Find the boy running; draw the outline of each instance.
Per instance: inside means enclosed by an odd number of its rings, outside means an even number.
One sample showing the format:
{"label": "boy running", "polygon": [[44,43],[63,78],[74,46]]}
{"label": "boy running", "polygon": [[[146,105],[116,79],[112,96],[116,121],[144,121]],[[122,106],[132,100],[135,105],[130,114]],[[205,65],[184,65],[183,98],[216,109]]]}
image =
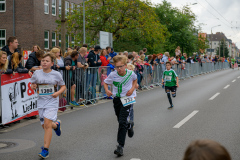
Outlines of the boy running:
{"label": "boy running", "polygon": [[162,83],[165,83],[165,91],[167,94],[170,105],[171,106],[167,109],[172,109],[174,106],[172,102],[171,96],[170,94],[170,90],[172,93],[172,97],[176,97],[176,91],[178,86],[179,88],[178,80],[178,76],[175,71],[171,69],[172,65],[170,62],[166,62],[166,69],[163,74]]}
{"label": "boy running", "polygon": [[[113,100],[113,104],[115,112],[119,125],[117,139],[118,144],[117,149],[113,152],[118,156],[122,156],[123,154],[123,148],[125,144],[126,134],[128,130],[128,135],[130,138],[133,137],[134,132],[132,122],[129,122],[129,120],[130,110],[134,102],[135,103],[136,103],[135,99],[136,95],[136,91],[135,89],[137,82],[137,76],[133,71],[127,70],[127,57],[122,55],[118,55],[113,58],[114,63],[115,67],[116,70],[110,73],[108,77],[104,80],[104,88],[107,94],[107,96],[109,96],[113,95],[114,99]],[[110,85],[113,84],[113,91],[112,93],[109,89],[108,91],[108,85]]]}
{"label": "boy running", "polygon": [[[42,148],[42,152],[38,154],[40,158],[45,158],[49,157],[49,148],[52,136],[52,129],[54,129],[57,135],[60,136],[61,134],[61,123],[60,119],[56,121],[58,110],[59,96],[60,94],[65,91],[66,87],[61,75],[59,72],[51,69],[54,63],[54,57],[52,54],[48,53],[43,56],[43,58],[41,62],[42,69],[40,70],[35,71],[31,79],[31,88],[35,90],[38,88],[38,92],[39,94],[38,98],[37,103],[38,110],[41,124],[45,132],[44,135],[44,145]],[[60,90],[56,92],[55,91],[57,85],[60,86]],[[53,120],[57,122],[54,123]]]}

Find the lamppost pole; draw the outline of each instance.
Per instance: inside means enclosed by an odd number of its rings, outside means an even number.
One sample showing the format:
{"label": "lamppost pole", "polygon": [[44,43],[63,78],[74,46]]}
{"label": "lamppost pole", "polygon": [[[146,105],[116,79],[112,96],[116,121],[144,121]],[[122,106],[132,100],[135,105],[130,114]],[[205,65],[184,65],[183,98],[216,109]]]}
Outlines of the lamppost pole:
{"label": "lamppost pole", "polygon": [[85,31],[85,0],[83,0],[83,44],[87,43],[86,42]]}

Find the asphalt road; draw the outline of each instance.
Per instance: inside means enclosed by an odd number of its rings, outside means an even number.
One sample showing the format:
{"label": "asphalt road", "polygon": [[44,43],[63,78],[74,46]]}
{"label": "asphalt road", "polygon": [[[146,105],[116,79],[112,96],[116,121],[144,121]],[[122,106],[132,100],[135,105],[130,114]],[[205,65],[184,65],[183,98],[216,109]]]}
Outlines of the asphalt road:
{"label": "asphalt road", "polygon": [[[62,120],[62,134],[59,138],[53,132],[53,137],[50,149],[50,157],[47,159],[60,160],[137,160],[181,160],[185,150],[188,145],[192,140],[201,139],[211,139],[219,142],[227,148],[231,155],[233,160],[240,160],[240,152],[239,148],[240,142],[240,115],[239,97],[240,89],[240,71],[234,71],[230,69],[196,77],[179,82],[180,86],[177,91],[177,97],[173,99],[174,109],[168,110],[169,105],[167,96],[161,87],[139,93],[134,106],[135,124],[134,130],[135,134],[133,138],[127,138],[123,157],[117,158],[113,153],[117,143],[117,133],[118,125],[111,100],[105,103],[63,114],[58,117]],[[39,160],[37,154],[41,151],[40,148],[43,144],[43,140],[44,130],[41,128],[40,123],[36,120],[32,123],[4,132],[0,132],[0,141],[17,141],[18,146],[7,149],[0,149],[0,160]]]}

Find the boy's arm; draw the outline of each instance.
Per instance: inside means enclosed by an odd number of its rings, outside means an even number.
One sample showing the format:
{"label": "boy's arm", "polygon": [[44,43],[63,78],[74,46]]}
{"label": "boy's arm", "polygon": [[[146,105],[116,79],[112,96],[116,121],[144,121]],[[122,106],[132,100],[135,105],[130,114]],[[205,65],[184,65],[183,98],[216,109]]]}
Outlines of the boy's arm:
{"label": "boy's arm", "polygon": [[60,86],[60,90],[52,94],[53,97],[56,98],[62,93],[66,90],[66,86],[65,85],[61,85],[63,86]]}
{"label": "boy's arm", "polygon": [[137,79],[133,81],[133,84],[131,89],[127,92],[126,96],[131,96],[136,87],[137,83]]}
{"label": "boy's arm", "polygon": [[109,90],[108,89],[108,83],[107,85],[104,81],[104,88],[107,95],[109,98],[112,94],[113,93]]}
{"label": "boy's arm", "polygon": [[178,84],[179,79],[180,78],[176,77],[176,84],[178,88],[179,86],[179,82]]}

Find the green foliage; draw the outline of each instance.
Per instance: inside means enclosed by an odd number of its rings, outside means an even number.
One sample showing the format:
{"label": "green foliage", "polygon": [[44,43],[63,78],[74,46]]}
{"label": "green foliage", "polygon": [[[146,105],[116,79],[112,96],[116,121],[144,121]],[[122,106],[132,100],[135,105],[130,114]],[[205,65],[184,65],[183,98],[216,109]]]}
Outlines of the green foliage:
{"label": "green foliage", "polygon": [[157,5],[155,10],[161,24],[164,24],[168,30],[170,37],[168,38],[167,39],[165,44],[164,45],[165,50],[169,51],[172,56],[173,54],[174,56],[176,47],[180,45],[182,52],[187,52],[185,53],[192,54],[193,51],[194,52],[198,51],[198,44],[197,46],[198,41],[198,37],[197,32],[194,26],[194,22],[196,19],[195,13],[194,15],[188,6],[184,6],[182,10],[180,10],[171,6],[171,3],[169,3],[165,0],[164,0],[162,4]]}
{"label": "green foliage", "polygon": [[[100,31],[104,31],[113,33],[114,45],[115,50],[120,51],[125,50],[122,48],[127,48],[130,44],[137,47],[131,47],[136,51],[145,47],[148,48],[148,51],[157,51],[160,47],[165,41],[167,33],[167,30],[158,20],[154,9],[149,2],[143,2],[140,0],[129,0],[125,1],[119,0],[90,0],[85,2],[86,36],[86,42],[91,45],[98,44],[99,34]],[[83,43],[83,11],[82,4],[80,4],[80,8],[76,8],[73,12],[67,15],[67,30],[68,34],[75,37],[75,43],[78,42]],[[117,45],[121,43],[122,49]],[[60,26],[60,22],[58,21],[59,26]],[[58,26],[58,30],[61,28]]]}
{"label": "green foliage", "polygon": [[[226,56],[224,57],[229,57],[229,54],[228,56],[229,52],[229,51],[227,47],[226,42],[225,44],[223,38],[220,43],[220,57]],[[219,54],[219,48],[218,46],[216,53],[218,56]]]}

